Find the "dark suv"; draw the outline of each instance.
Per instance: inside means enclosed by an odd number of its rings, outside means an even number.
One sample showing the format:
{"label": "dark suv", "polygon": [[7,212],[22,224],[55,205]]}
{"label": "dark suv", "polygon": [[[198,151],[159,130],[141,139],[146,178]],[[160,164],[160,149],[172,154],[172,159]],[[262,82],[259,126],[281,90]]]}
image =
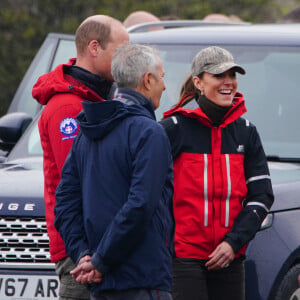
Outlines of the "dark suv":
{"label": "dark suv", "polygon": [[[244,94],[248,111],[246,116],[258,127],[268,159],[275,196],[275,202],[260,231],[250,243],[247,249],[245,266],[246,270],[246,290],[247,300],[269,300],[274,299],[295,300],[300,299],[300,290],[298,280],[300,272],[300,135],[298,127],[298,115],[300,111],[300,102],[298,98],[300,59],[300,24],[240,25],[232,26],[199,26],[168,29],[145,32],[130,33],[131,42],[153,45],[159,48],[164,65],[166,89],[161,100],[161,106],[156,112],[158,117],[178,101],[181,85],[188,74],[192,58],[201,48],[211,45],[218,45],[232,51],[236,61],[246,69],[247,75],[239,77],[239,91]],[[49,259],[48,240],[45,223],[43,197],[42,152],[40,144],[37,123],[41,109],[31,97],[31,89],[38,76],[54,68],[57,64],[66,62],[69,58],[75,56],[74,36],[59,34],[49,34],[25,76],[18,90],[7,115],[0,119],[0,137],[2,141],[2,148],[9,151],[14,143],[19,140],[0,166],[0,210],[1,214],[0,229],[0,299],[53,299],[57,296],[58,282]],[[34,118],[20,139],[18,140],[32,118]]]}

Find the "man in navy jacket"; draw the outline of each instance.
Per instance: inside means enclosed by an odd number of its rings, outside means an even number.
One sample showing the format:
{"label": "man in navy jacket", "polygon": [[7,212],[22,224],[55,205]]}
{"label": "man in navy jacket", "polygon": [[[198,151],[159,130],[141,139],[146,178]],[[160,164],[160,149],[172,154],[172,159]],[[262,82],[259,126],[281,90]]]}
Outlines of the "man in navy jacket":
{"label": "man in navy jacket", "polygon": [[71,272],[78,282],[90,284],[92,299],[144,299],[171,299],[171,271],[173,243],[173,224],[172,204],[173,180],[171,152],[169,142],[163,128],[155,120],[154,110],[159,106],[161,95],[165,87],[163,77],[165,72],[157,52],[151,47],[139,45],[124,45],[117,50],[112,63],[112,74],[118,86],[114,100],[99,102],[83,101],[83,110],[77,117],[81,130],[73,145],[62,171],[62,177],[56,192],[55,225],[64,240],[67,253],[78,266]]}

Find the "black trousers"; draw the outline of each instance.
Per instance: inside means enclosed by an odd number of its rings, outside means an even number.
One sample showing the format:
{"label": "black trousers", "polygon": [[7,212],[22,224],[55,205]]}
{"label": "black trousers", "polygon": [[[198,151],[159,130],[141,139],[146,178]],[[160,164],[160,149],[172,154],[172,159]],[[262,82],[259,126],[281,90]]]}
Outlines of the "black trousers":
{"label": "black trousers", "polygon": [[220,270],[208,271],[205,265],[205,261],[196,259],[187,259],[175,258],[173,264],[173,299],[176,300],[245,300],[245,277],[244,264],[242,259],[236,259],[231,263],[229,267]]}

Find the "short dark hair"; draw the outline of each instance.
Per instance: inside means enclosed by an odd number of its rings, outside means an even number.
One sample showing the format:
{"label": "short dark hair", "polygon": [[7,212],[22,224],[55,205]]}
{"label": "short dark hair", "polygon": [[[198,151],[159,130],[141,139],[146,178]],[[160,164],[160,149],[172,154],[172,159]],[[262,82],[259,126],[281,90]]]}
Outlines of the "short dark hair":
{"label": "short dark hair", "polygon": [[89,43],[93,40],[97,40],[102,48],[105,49],[107,45],[111,40],[111,24],[106,23],[102,23],[98,21],[92,20],[87,20],[80,25],[76,31],[75,40],[75,42],[78,54],[83,54],[85,49]]}

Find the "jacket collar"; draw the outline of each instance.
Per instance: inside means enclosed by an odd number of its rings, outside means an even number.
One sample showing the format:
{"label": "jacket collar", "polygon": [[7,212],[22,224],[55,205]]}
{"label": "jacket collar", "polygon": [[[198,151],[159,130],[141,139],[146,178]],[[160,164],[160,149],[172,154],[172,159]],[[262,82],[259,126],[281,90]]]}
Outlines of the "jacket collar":
{"label": "jacket collar", "polygon": [[[164,118],[166,118],[178,113],[188,117],[196,119],[204,125],[209,127],[213,127],[211,120],[204,113],[201,109],[198,104],[193,106],[192,103],[185,105],[182,108],[180,105],[186,98],[191,96],[191,94],[187,94],[182,98],[176,106],[163,114]],[[224,127],[238,119],[242,115],[247,111],[245,106],[245,102],[242,93],[236,93],[231,107],[224,117],[219,127]],[[197,102],[194,98],[192,101]]]}
{"label": "jacket collar", "polygon": [[101,96],[78,80],[69,75],[64,73],[64,69],[69,68],[75,63],[76,59],[70,59],[68,63],[59,65],[52,71],[39,77],[37,81],[34,85],[32,91],[32,95],[37,101],[39,103],[45,106],[48,102],[54,95],[62,93],[70,93],[78,96],[83,99],[88,99],[92,101],[99,101],[104,100]]}
{"label": "jacket collar", "polygon": [[140,93],[132,89],[128,88],[117,88],[113,100],[116,100],[124,103],[128,105],[140,105],[144,107],[150,115],[152,119],[156,120],[156,116],[155,115],[153,106],[150,100]]}

